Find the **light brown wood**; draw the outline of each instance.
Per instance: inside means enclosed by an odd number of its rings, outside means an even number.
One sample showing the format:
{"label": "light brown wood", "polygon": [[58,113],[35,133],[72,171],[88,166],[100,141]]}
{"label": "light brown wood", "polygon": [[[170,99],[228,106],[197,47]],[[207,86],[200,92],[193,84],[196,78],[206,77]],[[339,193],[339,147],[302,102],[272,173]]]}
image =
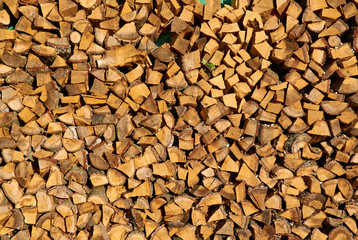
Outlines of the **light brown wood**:
{"label": "light brown wood", "polygon": [[358,73],[356,53],[358,48],[358,18],[357,1],[325,0],[292,1],[284,0],[236,0],[222,6],[219,0],[208,0],[205,4],[190,0],[149,1],[79,0],[42,1],[32,0],[3,0],[0,7],[0,235],[10,239],[206,239],[271,239],[275,238],[304,239],[353,239],[357,234],[357,182],[358,170],[357,139]]}

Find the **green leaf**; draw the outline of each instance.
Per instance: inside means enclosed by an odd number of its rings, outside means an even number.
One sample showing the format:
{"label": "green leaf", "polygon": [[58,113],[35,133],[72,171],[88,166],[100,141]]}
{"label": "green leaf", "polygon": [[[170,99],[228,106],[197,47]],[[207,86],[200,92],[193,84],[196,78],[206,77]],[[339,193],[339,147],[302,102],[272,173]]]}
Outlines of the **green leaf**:
{"label": "green leaf", "polygon": [[157,41],[154,42],[158,47],[164,44],[165,43],[170,43],[172,37],[172,33],[170,32],[166,32],[168,33],[163,33],[158,37]]}
{"label": "green leaf", "polygon": [[[221,0],[221,7],[224,7],[224,5],[228,5],[233,6],[234,1],[230,0]],[[199,0],[199,1],[201,4],[206,5],[206,0]]]}
{"label": "green leaf", "polygon": [[207,65],[211,71],[213,71],[215,67],[215,65],[209,62],[205,65]]}
{"label": "green leaf", "polygon": [[225,4],[226,5],[232,6],[233,2],[234,1],[228,0],[221,0],[221,5],[223,8]]}
{"label": "green leaf", "polygon": [[215,69],[215,65],[211,63],[204,59],[200,62],[205,65],[206,65],[207,68],[211,71],[213,71]]}

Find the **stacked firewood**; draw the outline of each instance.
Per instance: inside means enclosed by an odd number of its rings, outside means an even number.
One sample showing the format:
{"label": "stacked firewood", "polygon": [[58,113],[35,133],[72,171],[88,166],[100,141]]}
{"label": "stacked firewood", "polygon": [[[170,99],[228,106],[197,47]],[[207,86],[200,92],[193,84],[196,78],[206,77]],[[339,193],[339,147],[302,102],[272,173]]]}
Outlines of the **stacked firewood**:
{"label": "stacked firewood", "polygon": [[[231,5],[221,6],[220,0],[208,0],[203,4],[197,0],[58,0],[1,0],[0,8],[0,239],[34,240],[41,239],[124,239],[183,240],[206,239],[353,239],[358,235],[358,120],[356,112],[358,105],[358,68],[356,54],[358,50],[358,1],[334,0],[233,0]],[[161,45],[158,41],[166,34],[171,39]]]}

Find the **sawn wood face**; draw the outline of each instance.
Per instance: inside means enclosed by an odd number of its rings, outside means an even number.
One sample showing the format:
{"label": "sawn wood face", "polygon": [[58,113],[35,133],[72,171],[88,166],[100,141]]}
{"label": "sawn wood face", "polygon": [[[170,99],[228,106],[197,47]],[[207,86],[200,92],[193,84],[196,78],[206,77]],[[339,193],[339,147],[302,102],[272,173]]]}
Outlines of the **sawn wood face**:
{"label": "sawn wood face", "polygon": [[358,0],[232,0],[231,5],[223,5],[217,0],[154,0],[2,0],[0,4],[0,239],[36,240],[55,239],[155,240],[234,239],[272,239],[353,240],[358,234],[358,154],[358,117],[358,71],[356,54],[358,50]]}

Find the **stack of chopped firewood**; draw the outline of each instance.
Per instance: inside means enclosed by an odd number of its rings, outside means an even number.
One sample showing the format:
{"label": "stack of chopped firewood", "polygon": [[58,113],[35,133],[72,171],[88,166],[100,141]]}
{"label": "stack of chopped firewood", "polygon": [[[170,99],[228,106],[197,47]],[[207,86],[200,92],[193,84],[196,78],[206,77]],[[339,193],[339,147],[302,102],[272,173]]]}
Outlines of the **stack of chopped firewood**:
{"label": "stack of chopped firewood", "polygon": [[192,240],[197,239],[272,239],[353,240],[358,233],[358,68],[356,54],[358,50],[358,0],[232,0],[232,6],[220,4],[220,0],[208,0],[203,4],[197,0],[1,0],[0,8],[0,239],[30,240],[45,239],[165,240],[170,239]]}

